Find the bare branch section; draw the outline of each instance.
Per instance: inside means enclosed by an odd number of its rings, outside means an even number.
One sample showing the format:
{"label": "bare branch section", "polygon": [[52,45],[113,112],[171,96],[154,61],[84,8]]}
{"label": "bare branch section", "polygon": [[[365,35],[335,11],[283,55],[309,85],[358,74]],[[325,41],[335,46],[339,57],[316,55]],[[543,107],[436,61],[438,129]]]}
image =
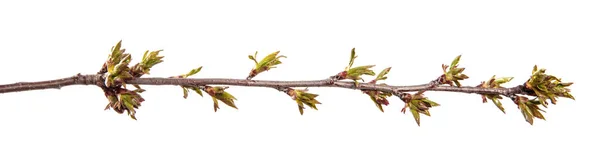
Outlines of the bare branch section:
{"label": "bare branch section", "polygon": [[[304,113],[305,106],[317,110],[317,105],[322,103],[317,100],[318,94],[308,92],[308,87],[331,87],[358,90],[369,97],[381,112],[385,111],[383,107],[391,104],[387,98],[397,96],[405,105],[400,112],[410,111],[418,125],[420,125],[420,115],[430,116],[430,108],[441,105],[423,94],[427,91],[454,92],[463,93],[480,94],[484,103],[490,100],[504,113],[504,107],[501,102],[502,97],[509,97],[519,109],[528,123],[533,124],[533,118],[544,119],[540,106],[547,108],[549,103],[556,104],[558,97],[574,99],[568,87],[574,83],[570,82],[562,82],[560,78],[545,73],[545,69],[539,69],[535,65],[529,79],[521,85],[506,88],[501,85],[511,81],[514,77],[499,77],[493,76],[488,80],[476,86],[463,86],[460,81],[470,78],[464,73],[465,67],[459,67],[460,55],[455,58],[449,65],[442,64],[442,74],[428,83],[420,85],[399,86],[389,85],[380,82],[386,80],[391,67],[384,68],[378,75],[373,69],[376,65],[369,65],[353,66],[357,57],[355,48],[352,48],[348,65],[336,74],[325,79],[319,80],[285,81],[263,80],[252,80],[264,72],[272,70],[282,63],[281,58],[287,58],[278,51],[268,54],[262,59],[257,58],[257,52],[247,57],[255,64],[245,79],[225,78],[189,78],[201,71],[202,65],[186,73],[165,78],[159,77],[142,77],[149,74],[152,67],[163,62],[164,57],[159,54],[162,50],[146,51],[139,63],[131,66],[132,56],[121,48],[121,40],[111,49],[109,56],[99,72],[95,74],[85,75],[78,74],[74,76],[54,80],[35,82],[21,82],[12,84],[0,85],[0,93],[4,93],[48,89],[59,89],[64,86],[75,85],[95,85],[101,88],[108,101],[106,109],[112,109],[120,114],[126,112],[133,119],[137,120],[135,116],[137,110],[145,100],[141,95],[145,90],[140,85],[169,85],[182,87],[183,93],[183,98],[187,98],[191,90],[201,96],[210,95],[214,104],[214,111],[220,110],[219,103],[223,103],[232,108],[237,109],[235,96],[225,90],[232,86],[259,87],[273,88],[291,97],[296,102],[300,114]],[[376,76],[372,80],[365,82],[365,76]],[[136,89],[127,89],[128,84]],[[408,92],[417,92],[412,94]]]}
{"label": "bare branch section", "polygon": [[5,93],[16,92],[27,91],[47,89],[59,89],[65,86],[76,85],[97,85],[98,83],[102,84],[103,82],[101,75],[83,75],[77,74],[77,75],[65,78],[53,80],[34,82],[21,82],[10,84],[0,85],[0,93]]}

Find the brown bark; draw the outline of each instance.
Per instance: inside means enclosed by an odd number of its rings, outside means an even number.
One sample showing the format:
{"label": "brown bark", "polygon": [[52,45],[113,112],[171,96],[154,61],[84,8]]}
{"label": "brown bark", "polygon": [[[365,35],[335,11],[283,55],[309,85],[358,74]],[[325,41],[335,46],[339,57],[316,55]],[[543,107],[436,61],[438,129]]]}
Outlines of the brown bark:
{"label": "brown bark", "polygon": [[[432,91],[455,92],[465,93],[488,94],[495,94],[507,96],[518,94],[527,94],[524,87],[520,85],[510,88],[483,88],[467,86],[458,87],[454,86],[437,86],[434,81],[427,84],[407,86],[398,86],[364,83],[360,83],[355,87],[354,82],[344,81],[338,81],[331,79],[316,80],[296,81],[283,81],[261,80],[234,79],[220,78],[157,78],[137,78],[126,81],[127,84],[150,85],[200,86],[207,85],[224,85],[237,86],[260,87],[276,88],[299,87],[333,87],[351,89],[374,90],[386,92],[390,92],[396,94],[403,92],[422,91]],[[22,82],[10,84],[0,85],[0,93],[5,93],[46,89],[60,89],[61,87],[73,85],[95,85],[102,86],[104,79],[100,74],[86,75],[78,74],[74,76],[53,80],[34,82]]]}

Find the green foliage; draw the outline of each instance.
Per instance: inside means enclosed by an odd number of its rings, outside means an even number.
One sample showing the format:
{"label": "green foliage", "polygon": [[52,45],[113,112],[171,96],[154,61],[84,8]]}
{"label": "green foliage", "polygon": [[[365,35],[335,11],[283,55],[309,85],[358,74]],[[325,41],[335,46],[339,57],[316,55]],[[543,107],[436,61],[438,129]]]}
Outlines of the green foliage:
{"label": "green foliage", "polygon": [[125,53],[125,49],[121,49],[121,41],[119,41],[116,45],[112,47],[111,53],[109,57],[105,63],[108,74],[105,80],[105,85],[111,87],[122,85],[125,81],[125,80],[133,78],[133,77],[129,72],[129,68],[128,66],[131,60],[131,55],[127,53]]}
{"label": "green foliage", "polygon": [[[110,54],[99,74],[105,74],[105,86],[101,86],[109,102],[105,109],[112,109],[120,114],[126,112],[132,119],[137,120],[135,116],[136,111],[144,100],[140,94],[145,91],[138,85],[132,85],[137,89],[127,90],[125,82],[150,73],[150,69],[163,61],[164,56],[158,56],[162,50],[144,52],[141,62],[130,68],[131,56],[121,48],[121,40],[111,50]],[[545,74],[545,69],[538,69],[536,64],[529,79],[525,84],[522,91],[515,94],[480,94],[484,104],[490,99],[501,112],[506,113],[500,101],[504,96],[511,97],[513,101],[518,107],[528,123],[533,124],[533,118],[546,120],[541,112],[546,112],[538,106],[547,107],[548,99],[555,105],[558,97],[564,97],[574,99],[568,87],[572,85],[572,82],[561,82],[561,79],[554,76]],[[414,94],[402,93],[397,96],[406,104],[400,112],[405,113],[408,107],[419,127],[421,114],[430,116],[429,108],[441,105],[426,98],[423,94],[427,88]],[[215,113],[219,108],[219,101],[233,108],[238,109],[235,103],[236,98],[231,94],[225,91],[228,87],[205,86],[180,86],[183,91],[183,97],[187,98],[191,89],[202,97],[204,92],[210,95],[213,101]],[[357,59],[355,48],[353,48],[350,57],[350,61],[343,71],[330,78],[334,80],[342,80],[346,79],[353,80],[357,87],[359,83],[358,79],[364,82],[363,75],[375,76],[375,72],[371,69],[376,65],[366,65],[353,67],[356,57]],[[298,89],[274,87],[279,90],[283,91],[296,101],[300,114],[303,115],[306,106],[318,111],[317,104],[321,104],[316,98],[319,94],[308,93],[308,89]],[[450,65],[442,64],[444,74],[437,80],[439,84],[461,87],[460,81],[470,78],[462,72],[466,69],[457,67],[462,55],[458,55]],[[279,59],[287,57],[279,55],[280,51],[276,51],[266,56],[261,60],[257,61],[257,52],[247,57],[256,64],[246,79],[249,80],[261,73],[271,69],[282,63]],[[362,93],[367,94],[380,111],[384,112],[383,106],[389,105],[388,98],[395,94],[388,92],[374,90],[361,89]],[[511,81],[514,77],[504,77],[498,78],[494,75],[488,81],[484,81],[476,87],[483,88],[505,88],[500,85]],[[375,84],[379,81],[386,80],[391,67],[382,70],[369,84]],[[187,78],[201,72],[202,66],[185,73],[171,78]],[[531,99],[516,94],[522,94],[536,97]]]}
{"label": "green foliage", "polygon": [[520,109],[522,114],[527,122],[533,125],[534,120],[532,119],[537,118],[545,120],[545,119],[541,112],[546,112],[538,106],[543,104],[542,103],[539,99],[536,98],[531,100],[526,97],[521,96],[517,96],[513,101],[517,104],[519,109]]}
{"label": "green foliage", "polygon": [[308,93],[308,89],[294,89],[288,88],[287,93],[290,97],[297,102],[299,111],[301,115],[303,115],[305,107],[303,106],[307,106],[315,110],[318,110],[316,106],[318,104],[322,104],[315,98],[319,95],[318,94]]}
{"label": "green foliage", "polygon": [[[188,93],[190,89],[194,91],[201,96],[203,96],[203,95],[199,87],[191,86],[179,86],[182,88],[183,92],[183,98],[186,99],[187,99],[189,93]],[[186,78],[194,75],[200,72],[202,68],[202,66],[199,67],[191,70],[188,73],[170,77],[171,78]]]}
{"label": "green foliage", "polygon": [[[482,82],[481,84],[476,87],[487,88],[505,88],[500,86],[500,85],[508,82],[512,80],[513,78],[514,77],[509,77],[495,78],[495,75],[494,75],[487,81]],[[483,100],[483,103],[487,103],[487,99],[490,99],[497,107],[499,109],[504,113],[506,113],[505,110],[500,101],[501,98],[502,100],[502,96],[495,94],[493,95],[488,94],[484,95],[481,95]]]}
{"label": "green foliage", "polygon": [[557,100],[557,97],[562,97],[569,98],[575,100],[575,99],[570,93],[571,89],[567,88],[573,84],[572,82],[561,82],[561,79],[554,76],[545,74],[546,69],[539,69],[538,71],[537,65],[535,65],[532,72],[532,75],[529,80],[525,83],[525,87],[530,90],[534,92],[535,96],[539,99],[540,103],[545,107],[547,107],[547,100],[550,99],[552,104],[556,104]]}
{"label": "green foliage", "polygon": [[153,51],[151,52],[147,50],[144,54],[141,62],[137,64],[132,67],[131,72],[134,77],[140,77],[143,75],[149,75],[150,73],[150,69],[154,66],[164,61],[162,60],[165,56],[159,56],[159,54],[162,50]]}
{"label": "green foliage", "polygon": [[234,100],[237,100],[234,96],[224,90],[228,88],[229,87],[217,87],[205,86],[204,89],[205,92],[211,96],[214,104],[214,109],[215,113],[219,109],[218,101],[220,101],[233,108],[238,109],[234,102]]}
{"label": "green foliage", "polygon": [[439,106],[441,105],[437,103],[428,99],[428,98],[424,97],[423,93],[422,91],[412,95],[407,93],[402,93],[401,98],[405,103],[404,109],[403,107],[401,111],[401,112],[405,113],[406,112],[406,108],[409,108],[418,126],[420,126],[420,114],[424,114],[425,115],[430,116],[429,108]]}
{"label": "green foliage", "polygon": [[122,46],[122,41],[119,41],[116,45],[112,47],[111,52],[100,73],[101,74],[106,74],[105,85],[107,87],[102,87],[109,102],[105,109],[112,109],[118,113],[121,114],[127,111],[127,114],[133,119],[137,120],[135,116],[136,111],[144,100],[140,94],[145,91],[138,85],[133,85],[136,89],[134,91],[126,89],[125,81],[135,78],[138,78],[145,74],[149,74],[150,68],[159,63],[163,62],[163,56],[157,56],[161,50],[151,52],[147,51],[145,52],[141,62],[130,68],[129,65],[131,61],[131,54],[125,52],[126,50],[121,48]]}
{"label": "green foliage", "polygon": [[360,80],[364,82],[364,80],[361,76],[366,75],[374,76],[375,72],[370,69],[376,65],[367,65],[355,67],[352,67],[354,63],[354,60],[359,56],[356,56],[355,48],[354,47],[351,51],[351,53],[350,60],[348,65],[343,72],[338,73],[336,76],[339,80],[348,79],[352,80],[354,81],[356,86],[358,86],[358,80]]}
{"label": "green foliage", "polygon": [[141,104],[144,100],[138,92],[125,89],[121,88],[117,88],[114,92],[108,94],[107,97],[109,99],[109,103],[106,107],[105,110],[111,108],[120,114],[124,113],[124,111],[127,111],[127,113],[132,119],[137,120],[136,116],[135,118],[136,110],[134,109],[138,109],[141,105]]}
{"label": "green foliage", "polygon": [[442,82],[439,83],[446,84],[450,84],[448,85],[453,86],[455,85],[459,87],[461,87],[459,80],[464,80],[468,78],[470,78],[466,75],[461,73],[466,69],[464,68],[458,68],[458,64],[461,57],[461,55],[459,55],[453,60],[450,66],[443,64],[442,65],[442,69],[443,67],[444,74],[442,78]]}
{"label": "green foliage", "polygon": [[247,55],[249,59],[255,62],[255,66],[250,72],[247,78],[247,79],[251,79],[255,77],[257,75],[265,71],[272,69],[277,67],[275,66],[281,64],[280,58],[285,58],[287,57],[282,55],[278,56],[279,52],[281,51],[277,51],[270,54],[266,56],[259,62],[256,60],[258,51],[256,52],[255,52],[254,56],[250,55]]}
{"label": "green foliage", "polygon": [[[384,104],[386,106],[389,105],[389,101],[386,99],[391,96],[392,96],[392,93],[373,90],[362,90],[363,93],[367,94],[381,112],[384,112],[383,107]],[[391,69],[391,67],[387,67],[389,68],[386,68],[379,73],[376,78],[369,82],[369,83],[374,84],[376,84],[377,81],[382,80],[386,80],[387,78],[386,74],[387,75]]]}

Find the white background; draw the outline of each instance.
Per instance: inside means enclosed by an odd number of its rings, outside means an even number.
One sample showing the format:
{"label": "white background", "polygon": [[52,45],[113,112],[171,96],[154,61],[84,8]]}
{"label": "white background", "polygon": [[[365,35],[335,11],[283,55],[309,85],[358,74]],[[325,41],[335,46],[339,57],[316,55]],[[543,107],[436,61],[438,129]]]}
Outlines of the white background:
{"label": "white background", "polygon": [[555,154],[560,155],[597,155],[598,135],[598,103],[592,87],[597,87],[597,66],[595,53],[600,50],[600,5],[591,1],[511,1],[493,2],[471,1],[368,2],[342,1],[231,1],[186,3],[182,2],[114,1],[83,2],[79,1],[0,1],[0,84],[61,78],[79,73],[86,74],[97,72],[114,44],[120,40],[137,63],[145,50],[164,49],[165,61],[151,70],[151,76],[162,77],[182,74],[198,66],[205,66],[196,77],[245,78],[254,64],[246,56],[259,50],[259,58],[279,49],[282,55],[288,56],[278,68],[259,75],[256,79],[281,80],[304,80],[321,79],[343,70],[347,63],[351,48],[356,47],[358,56],[355,65],[376,64],[376,73],[388,66],[393,66],[386,84],[409,85],[426,83],[442,73],[441,64],[450,63],[455,56],[463,54],[460,66],[466,67],[465,73],[470,77],[463,84],[476,85],[494,75],[516,77],[505,86],[519,85],[526,81],[534,65],[548,69],[547,73],[561,77],[564,81],[573,82],[572,91],[577,100],[559,99],[559,104],[548,107],[545,121],[536,119],[533,126],[525,122],[517,107],[509,100],[502,100],[508,114],[502,114],[491,102],[483,104],[479,95],[427,91],[426,95],[443,106],[432,109],[432,117],[422,117],[421,128],[416,125],[411,115],[399,113],[403,103],[393,96],[385,113],[380,113],[367,96],[357,91],[335,88],[309,88],[322,103],[318,111],[308,110],[300,117],[295,103],[285,94],[266,88],[231,87],[228,91],[237,97],[238,111],[223,105],[217,113],[213,112],[211,99],[193,94],[183,100],[181,89],[175,86],[144,86],[148,91],[142,94],[146,100],[138,111],[138,122],[125,115],[103,110],[107,102],[101,90],[94,86],[72,86],[56,89],[0,94],[0,155],[343,155],[527,155]]}

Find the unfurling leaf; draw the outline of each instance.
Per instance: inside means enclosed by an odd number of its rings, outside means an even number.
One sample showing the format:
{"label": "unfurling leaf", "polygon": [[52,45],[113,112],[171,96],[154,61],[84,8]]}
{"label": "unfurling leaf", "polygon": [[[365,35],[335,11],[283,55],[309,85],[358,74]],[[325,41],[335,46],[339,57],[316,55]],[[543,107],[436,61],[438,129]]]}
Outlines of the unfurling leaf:
{"label": "unfurling leaf", "polygon": [[219,110],[218,101],[220,101],[233,108],[238,109],[234,102],[234,100],[237,100],[234,96],[224,90],[228,88],[229,87],[219,87],[205,86],[204,89],[204,91],[210,95],[213,99],[215,112],[216,112],[218,108]]}
{"label": "unfurling leaf", "polygon": [[420,125],[420,115],[418,111],[417,113],[417,109],[415,109],[411,108],[410,110],[415,120],[415,121],[418,125],[419,127]]}
{"label": "unfurling leaf", "polygon": [[193,75],[197,74],[202,68],[202,66],[199,67],[194,69],[193,69],[188,73],[186,74],[184,78],[186,78]]}
{"label": "unfurling leaf", "polygon": [[[384,112],[382,104],[386,106],[389,105],[389,101],[386,99],[391,96],[392,96],[392,93],[388,92],[377,91],[373,90],[360,90],[364,93],[367,94],[381,112]],[[379,73],[376,78],[370,81],[369,83],[374,84],[375,84],[380,80],[386,80],[387,78],[386,74],[387,75],[391,69],[391,67],[387,67],[389,68],[386,68]]]}
{"label": "unfurling leaf", "polygon": [[349,79],[354,81],[356,86],[358,86],[358,80],[364,81],[364,80],[361,75],[369,75],[374,76],[375,72],[369,68],[375,67],[374,66],[376,65],[367,65],[363,66],[353,67],[354,61],[357,57],[356,55],[355,48],[353,48],[351,52],[350,60],[348,66],[341,72],[334,76],[332,77],[336,79],[336,80],[340,80]]}
{"label": "unfurling leaf", "polygon": [[280,52],[281,51],[276,51],[266,56],[259,62],[258,63],[256,59],[257,51],[254,56],[249,55],[248,57],[255,62],[255,66],[250,72],[247,78],[248,80],[253,78],[257,75],[261,73],[269,70],[273,68],[276,68],[276,65],[278,65],[282,63],[280,60],[280,58],[285,58],[287,57],[282,55],[278,56],[278,55]]}
{"label": "unfurling leaf", "polygon": [[386,80],[387,78],[387,74],[390,72],[391,68],[392,67],[388,67],[386,68],[379,73],[376,78],[377,79],[375,79],[372,81],[371,82],[375,83],[377,81],[382,80]]}
{"label": "unfurling leaf", "polygon": [[415,94],[402,93],[400,97],[402,99],[401,100],[405,102],[405,106],[402,110],[403,114],[405,112],[406,108],[409,108],[418,125],[420,126],[420,115],[418,114],[423,114],[429,116],[431,115],[429,111],[430,108],[433,107],[439,106],[441,105],[436,102],[432,101],[427,98],[422,94],[424,92],[419,92]]}
{"label": "unfurling leaf", "polygon": [[[203,96],[201,91],[198,87],[186,86],[180,86],[183,90],[183,98],[187,100],[189,89],[195,90],[194,91],[201,96]],[[168,78],[189,78],[187,77],[192,76],[200,72],[202,68],[202,66],[199,67],[191,70],[188,73],[179,75],[177,76],[172,76]]]}
{"label": "unfurling leaf", "polygon": [[[505,88],[500,85],[510,81],[514,78],[512,77],[506,77],[496,78],[494,74],[488,81],[484,81],[476,87],[485,88]],[[488,94],[485,94],[481,95],[483,99],[483,103],[487,103],[487,99],[490,99],[495,104],[497,108],[503,112],[505,115],[506,113],[504,107],[503,108],[502,104],[499,99],[503,99],[502,98],[501,96],[496,94],[497,95]]]}
{"label": "unfurling leaf", "polygon": [[150,52],[149,50],[146,50],[142,58],[142,61],[138,63],[132,67],[130,72],[131,72],[133,76],[138,78],[144,75],[146,75],[150,74],[150,72],[151,68],[160,63],[164,61],[162,60],[165,56],[159,56],[159,53],[163,50],[158,50]]}
{"label": "unfurling leaf", "polygon": [[461,55],[459,55],[456,57],[455,58],[452,62],[450,66],[450,67],[454,67],[458,65],[459,60],[460,62]]}
{"label": "unfurling leaf", "polygon": [[575,98],[570,94],[571,90],[568,87],[574,83],[570,82],[566,83],[561,81],[561,79],[554,76],[545,74],[545,69],[539,69],[536,64],[533,69],[532,74],[528,81],[525,84],[526,89],[531,93],[530,96],[536,96],[544,107],[547,107],[548,103],[547,100],[550,100],[552,104],[556,104],[558,97],[562,97],[569,98],[575,100]]}
{"label": "unfurling leaf", "polygon": [[367,66],[362,66],[354,67],[348,70],[347,72],[346,79],[348,79],[352,80],[356,82],[359,80],[365,81],[364,80],[362,77],[362,75],[369,75],[374,76],[375,74],[375,72],[369,68],[375,67],[374,66],[376,65],[365,65]]}
{"label": "unfurling leaf", "polygon": [[350,60],[348,65],[345,69],[345,71],[347,71],[353,66],[354,62],[354,61],[357,57],[356,55],[355,48],[352,48],[351,53]]}
{"label": "unfurling leaf", "polygon": [[136,92],[132,91],[122,88],[118,88],[115,92],[109,91],[107,95],[108,100],[109,98],[109,103],[106,107],[105,110],[110,109],[112,108],[116,113],[123,114],[126,110],[128,114],[132,119],[137,120],[136,116],[135,118],[136,110],[134,109],[138,109],[141,105],[141,103],[145,100]]}
{"label": "unfurling leaf", "polygon": [[201,65],[200,67],[196,68],[193,69],[188,72],[189,73],[179,75],[177,76],[172,76],[168,78],[187,78],[196,74],[201,71],[202,67]]}
{"label": "unfurling leaf", "polygon": [[109,57],[105,63],[107,73],[105,81],[105,85],[109,87],[115,87],[121,85],[123,85],[125,81],[130,79],[134,77],[130,73],[128,66],[131,60],[131,55],[127,53],[125,53],[125,49],[120,49],[121,47],[121,41],[119,41],[115,47],[114,45],[111,51],[112,51]]}
{"label": "unfurling leaf", "polygon": [[201,96],[202,98],[203,96],[202,91],[197,87],[191,87],[191,89]]}
{"label": "unfurling leaf", "polygon": [[187,99],[188,95],[188,88],[184,87],[180,87],[183,89],[183,98],[186,99]]}
{"label": "unfurling leaf", "polygon": [[531,100],[526,97],[520,96],[515,97],[513,100],[520,110],[525,119],[529,124],[533,125],[533,120],[534,118],[538,118],[544,120],[545,120],[545,118],[541,112],[546,112],[538,106],[542,104],[540,100],[536,98]]}
{"label": "unfurling leaf", "polygon": [[298,106],[300,114],[303,115],[305,107],[304,108],[305,105],[315,110],[318,110],[316,106],[318,104],[322,104],[315,98],[319,95],[317,94],[310,93],[306,92],[309,90],[307,88],[302,90],[300,89],[295,89],[289,88],[286,90],[286,94],[287,94],[294,100],[295,100]]}
{"label": "unfurling leaf", "polygon": [[442,66],[444,73],[442,76],[440,84],[447,84],[451,86],[457,85],[455,86],[461,87],[459,80],[464,80],[469,78],[468,76],[462,73],[465,69],[466,68],[458,68],[458,64],[461,57],[461,55],[458,55],[452,62],[450,66],[443,64],[442,65]]}
{"label": "unfurling leaf", "polygon": [[386,106],[389,105],[389,100],[388,102],[387,98],[393,95],[391,93],[378,91],[372,90],[363,90],[362,92],[368,95],[369,95],[370,98],[375,104],[381,112],[384,112],[382,104]]}

